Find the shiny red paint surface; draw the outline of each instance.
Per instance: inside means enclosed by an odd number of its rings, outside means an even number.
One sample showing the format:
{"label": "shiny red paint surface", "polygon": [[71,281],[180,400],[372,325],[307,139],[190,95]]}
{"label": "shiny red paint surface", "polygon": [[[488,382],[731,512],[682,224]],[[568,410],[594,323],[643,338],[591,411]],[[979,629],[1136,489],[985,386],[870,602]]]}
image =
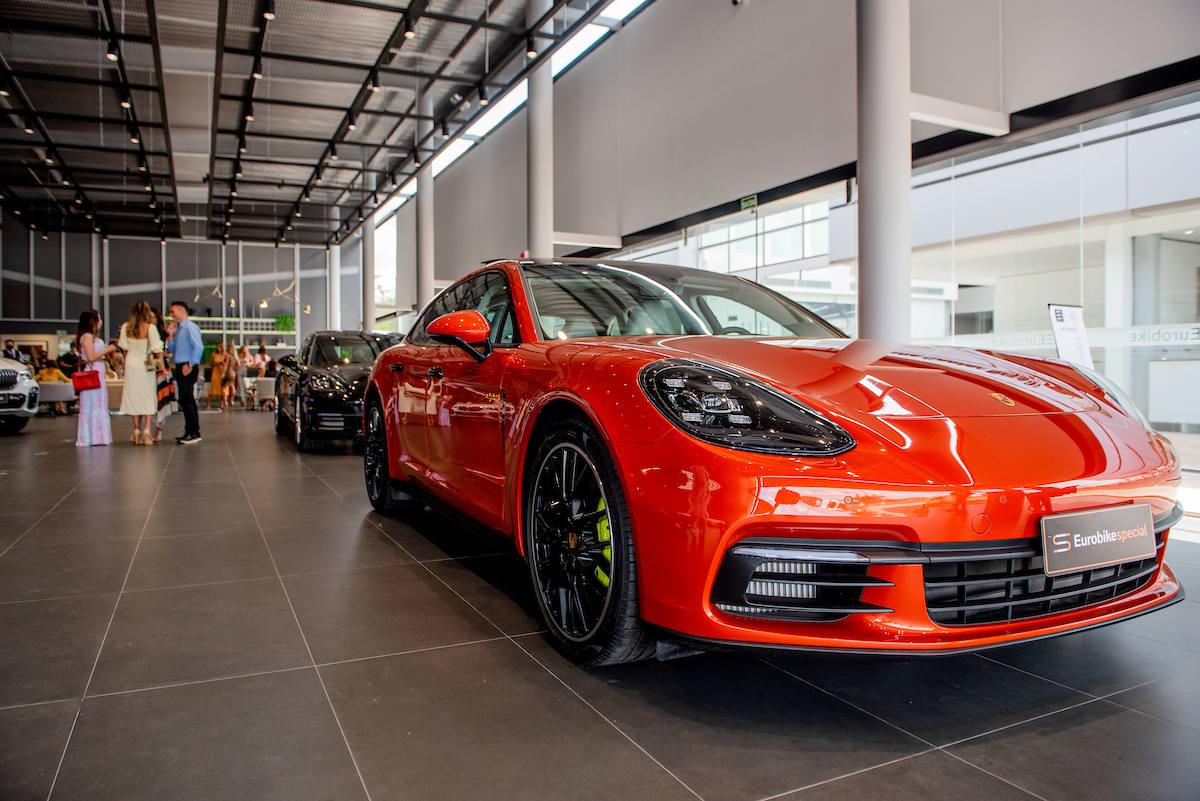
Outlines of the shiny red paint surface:
{"label": "shiny red paint surface", "polygon": [[[709,601],[722,555],[748,537],[954,543],[973,543],[1035,537],[1041,515],[1134,501],[1150,502],[1157,517],[1173,509],[1180,468],[1168,444],[1110,403],[1098,389],[1072,369],[1055,363],[949,347],[915,347],[868,341],[700,336],[539,340],[518,265],[510,262],[487,267],[507,272],[522,345],[497,348],[481,363],[455,346],[406,343],[385,351],[377,361],[371,384],[385,406],[392,477],[413,483],[505,535],[521,550],[522,467],[538,417],[572,408],[587,415],[600,432],[618,465],[633,522],[642,617],[658,627],[708,640],[820,648],[942,650],[980,647],[1083,628],[1144,611],[1174,599],[1181,587],[1165,565],[1143,589],[1085,609],[1009,623],[945,627],[933,623],[926,612],[921,565],[872,565],[871,573],[896,585],[866,589],[862,601],[893,609],[889,614],[853,615],[832,624],[751,620],[723,613]],[[642,367],[662,358],[692,358],[745,372],[791,394],[850,432],[858,445],[844,454],[826,458],[774,456],[733,450],[699,441],[674,426],[649,402],[636,380]]]}
{"label": "shiny red paint surface", "polygon": [[489,333],[489,327],[486,319],[476,310],[467,310],[448,313],[432,321],[427,328],[427,333],[434,337],[456,337],[469,344],[477,344],[487,340]]}

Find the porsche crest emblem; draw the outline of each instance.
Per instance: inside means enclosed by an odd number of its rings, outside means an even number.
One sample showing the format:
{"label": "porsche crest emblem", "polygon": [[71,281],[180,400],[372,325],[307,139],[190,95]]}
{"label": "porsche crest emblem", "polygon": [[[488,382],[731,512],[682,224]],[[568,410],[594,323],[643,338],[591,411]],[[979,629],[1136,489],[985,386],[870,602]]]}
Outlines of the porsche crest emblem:
{"label": "porsche crest emblem", "polygon": [[1001,393],[996,392],[994,393],[990,393],[990,397],[1003,404],[1010,407],[1015,406],[1015,401]]}

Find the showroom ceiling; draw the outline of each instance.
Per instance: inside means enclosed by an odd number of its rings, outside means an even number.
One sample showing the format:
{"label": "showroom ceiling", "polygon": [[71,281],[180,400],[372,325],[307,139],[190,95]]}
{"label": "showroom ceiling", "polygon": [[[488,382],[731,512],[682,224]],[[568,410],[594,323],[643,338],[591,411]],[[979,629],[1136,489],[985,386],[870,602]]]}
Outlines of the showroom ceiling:
{"label": "showroom ceiling", "polygon": [[[526,25],[526,0],[79,0],[6,0],[0,13],[0,106],[2,110],[0,184],[3,205],[30,228],[168,237],[181,236],[321,244],[337,242],[465,130],[466,126],[599,12],[605,0],[555,0],[532,27]],[[428,93],[433,114],[416,114],[417,92]]]}

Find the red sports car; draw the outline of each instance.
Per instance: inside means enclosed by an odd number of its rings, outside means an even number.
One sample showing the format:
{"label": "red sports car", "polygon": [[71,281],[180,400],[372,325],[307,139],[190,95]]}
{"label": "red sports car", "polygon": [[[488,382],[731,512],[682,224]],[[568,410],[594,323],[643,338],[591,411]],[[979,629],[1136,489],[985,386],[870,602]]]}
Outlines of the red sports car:
{"label": "red sports car", "polygon": [[950,347],[921,347],[850,339],[810,311],[767,288],[738,278],[669,266],[610,262],[499,261],[453,284],[426,308],[405,341],[378,356],[365,397],[365,476],[374,508],[390,512],[415,496],[449,505],[510,540],[526,561],[547,626],[561,648],[581,663],[608,664],[652,656],[658,643],[933,653],[978,649],[1081,630],[1135,616],[1183,599],[1182,586],[1162,560],[1169,529],[1183,514],[1176,501],[1177,457],[1123,393],[1102,376],[1055,360]]}

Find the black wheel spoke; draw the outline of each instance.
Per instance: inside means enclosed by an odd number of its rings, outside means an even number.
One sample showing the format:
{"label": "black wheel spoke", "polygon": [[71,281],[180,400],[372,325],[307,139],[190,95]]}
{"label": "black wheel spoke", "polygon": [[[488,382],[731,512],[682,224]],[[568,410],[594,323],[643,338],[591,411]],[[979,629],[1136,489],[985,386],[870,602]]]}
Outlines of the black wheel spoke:
{"label": "black wheel spoke", "polygon": [[582,448],[563,442],[546,454],[535,477],[533,488],[530,544],[532,565],[538,590],[550,624],[571,639],[585,640],[597,631],[607,612],[613,582],[612,541],[600,539],[599,522],[608,518],[604,489],[595,465]]}

